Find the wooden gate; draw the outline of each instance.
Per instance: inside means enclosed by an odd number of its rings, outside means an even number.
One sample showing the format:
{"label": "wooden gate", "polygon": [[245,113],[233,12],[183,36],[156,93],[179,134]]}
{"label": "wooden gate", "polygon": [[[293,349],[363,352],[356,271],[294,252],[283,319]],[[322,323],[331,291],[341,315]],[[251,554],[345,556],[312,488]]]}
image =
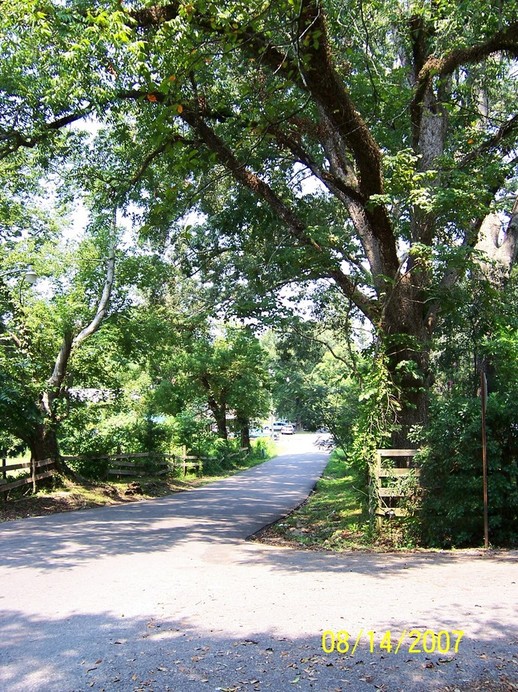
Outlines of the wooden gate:
{"label": "wooden gate", "polygon": [[405,481],[410,481],[411,477],[419,478],[419,470],[414,463],[415,449],[377,449],[371,476],[370,489],[370,501],[371,515],[376,515],[379,524],[386,518],[407,516],[406,510],[402,505],[412,492]]}

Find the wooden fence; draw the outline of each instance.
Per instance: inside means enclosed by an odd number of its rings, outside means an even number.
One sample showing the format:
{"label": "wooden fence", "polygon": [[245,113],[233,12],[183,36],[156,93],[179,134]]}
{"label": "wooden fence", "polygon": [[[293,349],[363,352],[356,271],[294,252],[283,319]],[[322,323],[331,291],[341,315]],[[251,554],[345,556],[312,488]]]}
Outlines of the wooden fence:
{"label": "wooden fence", "polygon": [[[104,462],[107,466],[107,475],[116,477],[129,476],[137,477],[149,475],[165,475],[170,472],[180,472],[185,476],[190,470],[202,477],[205,466],[210,463],[217,463],[217,459],[208,457],[187,455],[185,448],[181,454],[169,454],[153,452],[131,453],[120,453],[96,457],[89,460]],[[248,448],[243,448],[227,456],[232,459],[244,458],[248,452]],[[64,461],[77,460],[81,458],[76,456],[61,456]]]}
{"label": "wooden fence", "polygon": [[[203,462],[208,460],[201,457],[189,456],[184,453],[179,455],[148,452],[140,453],[120,453],[89,458],[91,462],[101,462],[106,464],[107,468],[106,472],[108,476],[120,477],[124,476],[139,477],[150,475],[165,475],[170,472],[180,471],[185,476],[188,471],[194,471],[197,475],[201,476],[203,472]],[[61,456],[65,462],[85,458],[76,456]]]}
{"label": "wooden fence", "polygon": [[370,501],[371,513],[377,516],[379,524],[385,518],[406,516],[406,510],[402,505],[409,496],[410,490],[405,481],[414,476],[419,479],[419,469],[415,467],[414,459],[417,449],[378,449],[376,453],[375,462],[372,470],[370,488]]}
{"label": "wooden fence", "polygon": [[[0,493],[5,493],[12,489],[31,483],[33,488],[34,493],[36,490],[36,485],[37,481],[50,477],[55,474],[55,460],[51,459],[18,463],[8,464],[6,459],[3,457],[1,466],[0,489]],[[22,470],[27,468],[31,475],[20,478],[15,478],[9,481],[8,473],[17,470]],[[42,471],[39,469],[46,469]]]}
{"label": "wooden fence", "polygon": [[[218,459],[206,457],[187,455],[185,449],[182,454],[168,454],[148,452],[140,453],[110,455],[96,458],[97,459],[110,462],[106,473],[111,476],[127,476],[164,475],[171,472],[179,471],[185,476],[188,471],[192,471],[201,478],[205,466],[209,463],[216,463]],[[243,458],[248,452],[248,448],[243,448],[229,456],[229,458]],[[66,461],[77,457],[61,457]]]}
{"label": "wooden fence", "polygon": [[[217,461],[210,458],[186,455],[185,451],[181,454],[165,454],[149,452],[106,455],[88,459],[93,462],[98,461],[106,464],[106,473],[108,477],[128,477],[159,476],[172,472],[178,472],[186,476],[189,470],[202,477],[205,464]],[[36,482],[56,474],[55,461],[51,459],[8,464],[6,459],[2,459],[0,470],[0,494],[5,494],[10,490],[31,483],[33,492],[36,492]],[[29,475],[21,478],[15,478],[9,479],[8,475],[11,471],[29,469]],[[236,458],[242,458],[249,451],[245,447],[229,456]],[[77,456],[60,456],[64,462],[85,458]]]}

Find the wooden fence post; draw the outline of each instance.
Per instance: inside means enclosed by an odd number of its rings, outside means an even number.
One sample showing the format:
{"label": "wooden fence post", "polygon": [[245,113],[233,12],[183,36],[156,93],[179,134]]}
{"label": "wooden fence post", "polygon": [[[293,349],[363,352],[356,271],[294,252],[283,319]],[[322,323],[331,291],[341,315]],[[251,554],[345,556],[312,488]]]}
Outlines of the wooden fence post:
{"label": "wooden fence post", "polygon": [[35,459],[31,459],[31,469],[32,485],[32,489],[34,495],[36,492],[36,461]]}
{"label": "wooden fence post", "polygon": [[[6,468],[7,464],[7,460],[6,458],[2,458],[2,478],[6,483],[7,475],[7,470]],[[1,492],[2,500],[2,508],[5,508],[6,503],[7,499],[7,493],[3,492]]]}

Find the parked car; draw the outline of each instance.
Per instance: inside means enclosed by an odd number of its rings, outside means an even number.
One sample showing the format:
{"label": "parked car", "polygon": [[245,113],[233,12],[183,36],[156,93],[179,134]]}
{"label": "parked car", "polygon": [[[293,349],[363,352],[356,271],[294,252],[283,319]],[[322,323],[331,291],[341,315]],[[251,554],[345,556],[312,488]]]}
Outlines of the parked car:
{"label": "parked car", "polygon": [[291,424],[285,424],[281,429],[281,434],[287,435],[290,434],[294,434],[295,430],[293,425]]}
{"label": "parked car", "polygon": [[273,423],[273,432],[281,432],[283,428],[287,423],[286,421],[277,421]]}

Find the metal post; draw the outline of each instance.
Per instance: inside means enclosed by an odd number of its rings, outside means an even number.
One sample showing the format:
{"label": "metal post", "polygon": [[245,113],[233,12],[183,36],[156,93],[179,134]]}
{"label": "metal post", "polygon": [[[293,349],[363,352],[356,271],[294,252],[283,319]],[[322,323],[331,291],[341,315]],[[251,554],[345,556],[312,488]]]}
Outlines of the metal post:
{"label": "metal post", "polygon": [[483,481],[484,522],[484,545],[485,549],[489,549],[488,509],[488,483],[487,460],[487,447],[486,424],[487,390],[487,379],[485,373],[481,371],[481,393],[482,415],[482,459]]}

